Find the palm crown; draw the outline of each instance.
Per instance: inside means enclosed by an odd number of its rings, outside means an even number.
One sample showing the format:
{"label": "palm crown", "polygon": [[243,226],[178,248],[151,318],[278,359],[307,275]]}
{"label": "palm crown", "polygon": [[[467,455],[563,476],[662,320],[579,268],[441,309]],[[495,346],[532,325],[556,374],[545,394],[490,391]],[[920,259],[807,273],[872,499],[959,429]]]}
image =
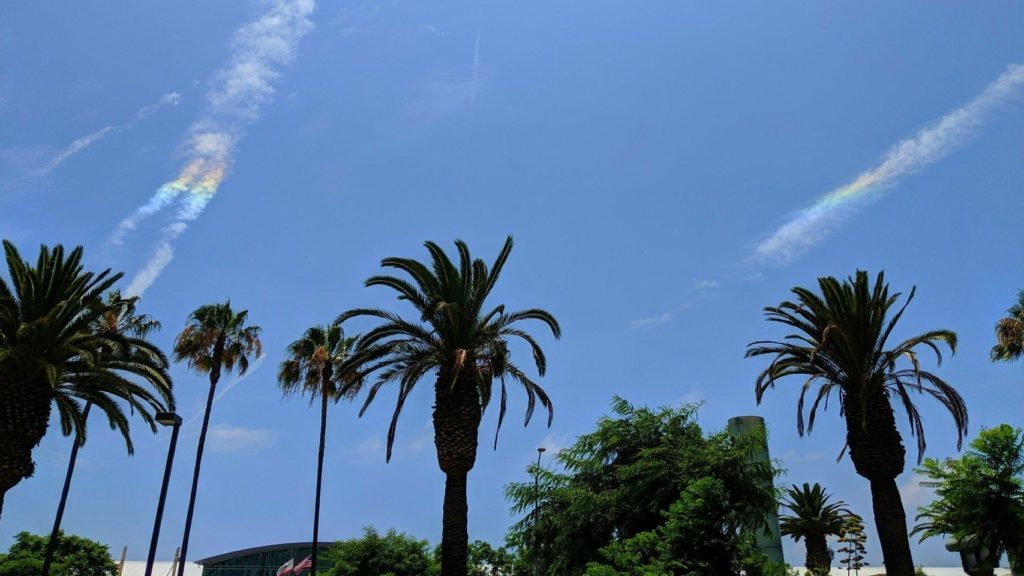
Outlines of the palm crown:
{"label": "palm crown", "polygon": [[[82,402],[94,404],[107,415],[111,427],[121,433],[131,454],[133,450],[127,415],[117,400],[123,401],[155,431],[155,424],[151,412],[174,408],[167,358],[161,351],[142,337],[146,334],[132,333],[109,324],[109,318],[125,318],[134,313],[135,299],[124,299],[114,290],[105,301],[103,296],[122,276],[107,269],[97,274],[84,271],[80,246],[66,254],[62,245],[51,249],[43,246],[35,266],[24,260],[12,244],[5,240],[4,247],[11,281],[10,286],[0,278],[0,379],[19,384],[45,382],[47,394],[58,407],[62,432],[66,435],[74,434],[84,441],[85,433]],[[142,379],[148,387],[133,381],[132,377]]]}
{"label": "palm crown", "polygon": [[336,400],[340,398],[344,389],[350,393],[358,391],[358,386],[343,386],[352,375],[345,367],[345,362],[356,339],[347,337],[339,323],[333,323],[328,326],[315,326],[308,329],[301,338],[288,345],[288,358],[281,363],[278,374],[279,387],[287,394],[308,393],[311,400],[324,395],[330,400]]}
{"label": "palm crown", "polygon": [[[963,399],[955,389],[938,376],[921,368],[917,349],[923,347],[934,352],[938,365],[942,362],[941,343],[955,353],[957,341],[956,334],[948,330],[932,330],[907,339],[889,348],[889,338],[917,290],[913,288],[903,305],[889,317],[901,294],[890,294],[883,273],[879,273],[873,286],[869,286],[867,273],[859,270],[854,277],[842,282],[832,277],[819,278],[820,295],[799,286],[792,290],[798,301],[765,308],[767,319],[797,330],[782,341],[756,341],[749,345],[746,356],[774,355],[771,364],[758,376],[755,387],[758,404],[780,378],[793,375],[805,376],[798,404],[798,430],[801,435],[812,430],[818,407],[826,408],[832,392],[838,393],[841,414],[859,413],[865,419],[851,424],[862,427],[867,426],[866,403],[880,393],[891,399],[898,399],[906,411],[913,436],[917,439],[918,461],[922,457],[926,444],[921,416],[911,397],[911,393],[923,394],[939,401],[953,416],[960,446],[967,429],[968,415]],[[818,385],[805,428],[804,413],[806,394]],[[906,360],[909,365],[899,364],[900,359]]]}
{"label": "palm crown", "polygon": [[521,384],[528,398],[524,423],[529,423],[537,401],[547,410],[549,426],[553,415],[553,408],[547,393],[510,359],[509,338],[520,338],[530,348],[538,374],[542,376],[546,373],[546,360],[542,348],[530,334],[515,325],[522,320],[538,320],[547,325],[557,340],[561,334],[559,324],[551,314],[539,308],[507,313],[503,304],[488,309],[485,304],[513,247],[510,236],[490,269],[481,259],[472,259],[467,244],[456,240],[459,257],[458,266],[433,242],[424,243],[431,256],[432,269],[413,259],[385,258],[381,266],[405,272],[413,281],[386,275],[374,276],[366,281],[367,286],[387,286],[398,292],[398,299],[409,301],[418,313],[420,322],[412,322],[390,312],[378,309],[357,309],[341,314],[339,321],[356,316],[372,316],[385,322],[364,334],[359,341],[356,361],[363,376],[378,371],[378,380],[372,385],[360,414],[364,412],[384,384],[395,381],[399,386],[398,397],[388,436],[387,459],[391,457],[397,420],[407,397],[422,377],[435,370],[438,374],[438,388],[455,390],[457,381],[468,379],[476,389],[480,410],[489,406],[495,379],[500,383],[499,431],[506,411],[508,379]]}
{"label": "palm crown", "polygon": [[831,496],[817,482],[812,486],[805,482],[801,487],[793,485],[784,489],[784,494],[781,504],[793,514],[780,516],[780,525],[781,533],[798,541],[805,537],[819,535],[823,536],[840,534],[847,512],[845,503],[841,501],[830,502]]}
{"label": "palm crown", "polygon": [[1024,290],[1020,290],[1017,296],[1017,301],[1007,310],[1007,316],[999,320],[996,325],[996,344],[992,349],[991,354],[992,360],[1009,361],[1020,359],[1024,354]]}
{"label": "palm crown", "polygon": [[51,249],[42,245],[35,265],[23,259],[12,243],[3,242],[10,283],[0,278],[0,511],[7,491],[35,471],[31,453],[48,431],[53,405],[57,406],[62,433],[68,435],[75,433],[79,444],[85,440],[85,406],[94,405],[106,414],[111,427],[122,434],[130,454],[134,452],[123,402],[155,431],[155,422],[151,412],[173,409],[174,404],[165,356],[154,346],[139,337],[103,328],[104,318],[121,310],[130,303],[116,295],[105,302],[102,295],[122,277],[108,269],[98,273],[86,272],[82,263],[83,250],[80,246],[67,253],[61,245]]}
{"label": "palm crown", "polygon": [[226,303],[205,305],[198,308],[190,315],[186,326],[179,335],[175,343],[174,352],[176,362],[186,360],[188,367],[200,373],[220,375],[221,369],[230,373],[237,367],[238,375],[247,373],[251,356],[258,358],[262,355],[262,344],[259,338],[261,329],[256,326],[246,326],[249,311],[234,312],[228,300]]}

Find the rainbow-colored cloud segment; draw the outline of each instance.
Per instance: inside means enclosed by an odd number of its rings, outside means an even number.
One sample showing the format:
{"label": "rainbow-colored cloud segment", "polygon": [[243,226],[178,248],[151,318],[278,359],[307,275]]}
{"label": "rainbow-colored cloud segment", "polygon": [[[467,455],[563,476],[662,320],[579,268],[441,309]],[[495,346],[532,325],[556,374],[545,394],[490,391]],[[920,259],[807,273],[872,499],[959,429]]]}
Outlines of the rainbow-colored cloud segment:
{"label": "rainbow-colored cloud segment", "polygon": [[161,230],[161,236],[149,259],[135,276],[126,290],[127,295],[141,295],[156,279],[174,257],[173,243],[203,211],[216,194],[229,171],[233,151],[248,125],[259,119],[262,107],[272,99],[275,84],[280,76],[279,68],[293,60],[299,42],[312,28],[310,17],[315,8],[315,0],[272,0],[266,12],[237,31],[232,42],[233,52],[227,64],[215,74],[211,88],[206,95],[207,104],[203,115],[193,125],[185,149],[186,162],[176,178],[160,186],[148,201],[119,223],[109,241],[118,246],[142,221],[176,203],[176,211]]}
{"label": "rainbow-colored cloud segment", "polygon": [[1014,64],[966,105],[946,115],[935,124],[922,130],[914,137],[900,142],[890,149],[878,166],[861,174],[851,182],[826,194],[809,207],[801,210],[756,247],[756,255],[758,259],[785,263],[793,260],[815,245],[865,203],[896,183],[900,177],[920,170],[928,165],[945,157],[965,142],[993,111],[1021,93],[1024,88],[1024,65]]}

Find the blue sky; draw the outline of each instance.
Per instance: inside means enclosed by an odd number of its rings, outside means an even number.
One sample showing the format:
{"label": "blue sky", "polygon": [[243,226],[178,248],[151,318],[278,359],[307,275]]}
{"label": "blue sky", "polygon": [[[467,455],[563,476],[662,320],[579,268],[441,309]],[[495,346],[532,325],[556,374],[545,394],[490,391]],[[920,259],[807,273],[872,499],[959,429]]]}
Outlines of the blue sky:
{"label": "blue sky", "polygon": [[[167,246],[175,256],[146,283],[142,308],[165,323],[156,341],[168,348],[191,309],[229,297],[265,329],[266,362],[215,405],[190,550],[193,559],[253,545],[309,538],[317,419],[303,401],[282,402],[273,377],[283,349],[307,327],[357,305],[399,308],[386,290],[361,287],[383,256],[425,256],[421,242],[463,240],[489,260],[509,233],[517,244],[495,297],[515,308],[541,306],[556,314],[565,329],[563,341],[542,338],[551,360],[545,384],[557,404],[554,425],[506,426],[497,451],[481,450],[470,484],[471,537],[499,542],[510,521],[501,487],[522,478],[537,445],[564,446],[606,412],[613,394],[648,405],[705,400],[701,423],[716,430],[732,415],[760,414],[770,423],[772,453],[783,460],[789,482],[819,481],[867,517],[871,498],[848,460],[835,461],[843,436],[837,413],[829,413],[809,438],[795,432],[796,381],[780,387],[756,407],[752,383],[763,362],[741,358],[747,341],[781,335],[759,312],[819,276],[884,269],[896,290],[919,289],[899,334],[946,326],[960,333],[961,351],[939,369],[970,404],[972,437],[983,426],[1021,422],[1022,367],[988,362],[993,324],[1022,286],[1024,107],[1022,73],[1024,6],[1006,0],[978,5],[951,2],[769,3],[655,1],[624,3],[367,0],[341,3],[280,2],[8,3],[0,12],[0,234],[31,254],[39,243],[84,244],[92,266],[125,270],[125,286]],[[353,405],[335,407],[330,420],[322,531],[329,539],[356,536],[362,526],[392,527],[438,541],[443,480],[431,449],[428,383],[423,383],[404,413],[394,460],[385,465],[383,443],[391,408],[383,401],[358,421]],[[135,457],[96,419],[76,476],[63,526],[144,559],[168,436],[138,432]],[[36,452],[37,474],[7,494],[0,548],[19,530],[48,531],[71,443],[53,430]],[[182,525],[206,382],[177,366],[174,374],[184,427],[158,556],[171,557]],[[195,159],[228,169],[214,196],[190,213],[187,191],[113,243],[115,229]],[[931,457],[955,455],[951,421],[934,404],[922,401]],[[936,540],[917,547],[916,561],[934,566],[957,562]],[[817,201],[862,176],[878,177],[850,202]],[[900,480],[909,507],[928,501],[908,468]],[[768,256],[758,249],[788,225],[804,223]],[[879,564],[877,540],[870,540],[870,560]],[[198,134],[222,135],[212,149]],[[490,413],[482,430],[490,438],[495,415]],[[265,20],[282,8],[292,19]],[[803,559],[787,541],[788,560]]]}

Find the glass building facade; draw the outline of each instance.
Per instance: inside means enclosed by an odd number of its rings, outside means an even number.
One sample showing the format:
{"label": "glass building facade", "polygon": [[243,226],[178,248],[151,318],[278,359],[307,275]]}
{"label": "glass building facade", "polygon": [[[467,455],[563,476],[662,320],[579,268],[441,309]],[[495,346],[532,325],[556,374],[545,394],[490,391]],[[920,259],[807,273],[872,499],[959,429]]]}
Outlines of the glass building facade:
{"label": "glass building facade", "polygon": [[[278,569],[292,559],[296,565],[312,554],[312,542],[301,542],[265,546],[241,550],[207,558],[196,562],[203,567],[203,576],[276,576]],[[319,546],[317,572],[322,575],[331,567],[324,553],[333,542],[321,542]],[[308,569],[302,573],[308,576]]]}

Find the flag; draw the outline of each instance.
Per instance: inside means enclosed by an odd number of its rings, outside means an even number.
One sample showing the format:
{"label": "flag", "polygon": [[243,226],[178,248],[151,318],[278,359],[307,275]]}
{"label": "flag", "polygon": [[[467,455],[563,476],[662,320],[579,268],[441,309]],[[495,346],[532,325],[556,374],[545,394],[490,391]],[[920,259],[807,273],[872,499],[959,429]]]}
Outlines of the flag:
{"label": "flag", "polygon": [[308,556],[294,567],[293,575],[297,576],[303,571],[311,568],[312,564],[312,556]]}
{"label": "flag", "polygon": [[294,567],[294,558],[288,561],[280,567],[279,567],[277,571],[276,576],[284,576],[293,573]]}

